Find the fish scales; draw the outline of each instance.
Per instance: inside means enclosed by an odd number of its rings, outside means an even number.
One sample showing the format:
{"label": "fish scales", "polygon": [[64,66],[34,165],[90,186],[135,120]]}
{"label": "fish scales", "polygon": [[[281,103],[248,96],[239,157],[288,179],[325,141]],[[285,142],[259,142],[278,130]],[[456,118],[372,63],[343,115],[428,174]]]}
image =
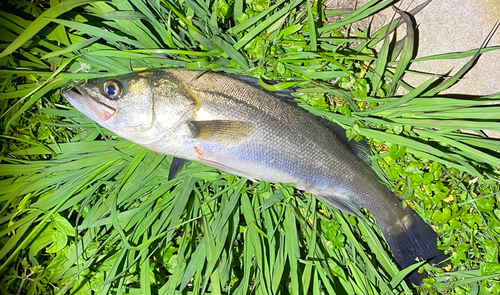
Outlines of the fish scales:
{"label": "fish scales", "polygon": [[[202,102],[199,113],[207,113],[203,116],[198,115],[198,120],[239,120],[251,122],[256,125],[256,132],[245,141],[237,145],[223,145],[211,142],[200,142],[187,138],[189,142],[182,145],[197,145],[207,152],[206,157],[227,166],[236,174],[254,179],[261,179],[272,182],[294,183],[297,188],[308,191],[319,196],[346,199],[358,208],[363,206],[372,211],[380,207],[385,208],[388,204],[379,200],[373,204],[369,195],[377,191],[381,194],[388,194],[387,189],[379,183],[380,179],[350,149],[341,138],[309,114],[261,90],[229,77],[207,72],[195,80],[196,72],[182,72],[174,76],[182,83],[189,85]],[[396,217],[394,212],[386,218],[392,222]],[[401,203],[394,196],[395,203]],[[330,198],[327,202],[335,205]],[[197,158],[201,163],[205,160]]]}
{"label": "fish scales", "polygon": [[[78,109],[103,126],[121,136],[155,151],[182,159],[198,161],[221,170],[251,179],[283,183],[293,183],[296,188],[313,193],[329,204],[349,213],[358,215],[361,207],[368,209],[376,219],[397,261],[402,267],[406,267],[421,259],[432,259],[436,264],[447,257],[437,247],[437,234],[412,210],[403,206],[401,202],[380,180],[373,170],[363,162],[341,136],[333,132],[309,113],[285,102],[264,90],[252,86],[237,77],[197,71],[176,69],[168,69],[150,72],[134,73],[104,81],[99,79],[91,80],[76,89],[81,93],[65,89],[62,94]],[[413,272],[409,279],[415,284],[420,285],[425,274]]]}

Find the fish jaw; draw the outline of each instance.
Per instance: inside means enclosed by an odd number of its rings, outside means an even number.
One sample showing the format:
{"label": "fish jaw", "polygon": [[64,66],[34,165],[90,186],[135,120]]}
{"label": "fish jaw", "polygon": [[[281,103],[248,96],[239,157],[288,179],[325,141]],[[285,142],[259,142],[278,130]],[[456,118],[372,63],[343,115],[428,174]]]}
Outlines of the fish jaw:
{"label": "fish jaw", "polygon": [[[149,127],[138,130],[132,130],[132,129],[141,125],[129,125],[130,129],[120,129],[116,128],[116,125],[123,124],[124,120],[117,115],[120,109],[110,106],[95,99],[86,91],[84,87],[78,86],[73,88],[77,90],[76,91],[66,88],[62,90],[61,95],[75,108],[92,120],[107,129],[113,132],[117,135],[140,145],[148,146],[162,140],[166,136],[171,133],[172,130],[168,128],[158,129],[154,123]],[[175,130],[177,128],[171,128]]]}
{"label": "fish jaw", "polygon": [[106,122],[116,114],[116,110],[109,106],[99,102],[91,98],[82,87],[76,86],[77,92],[73,90],[67,89],[62,89],[62,96],[70,102],[74,107],[87,116],[91,119],[102,125],[106,125]]}

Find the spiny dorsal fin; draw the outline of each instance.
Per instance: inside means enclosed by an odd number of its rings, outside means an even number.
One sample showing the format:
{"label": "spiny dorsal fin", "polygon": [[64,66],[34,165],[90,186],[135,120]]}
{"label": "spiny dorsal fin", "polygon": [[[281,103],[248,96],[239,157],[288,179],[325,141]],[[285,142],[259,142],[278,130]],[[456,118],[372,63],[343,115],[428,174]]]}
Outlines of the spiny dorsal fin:
{"label": "spiny dorsal fin", "polygon": [[[247,76],[235,74],[221,73],[217,73],[240,81],[255,88],[259,89],[282,100],[286,102],[290,102],[296,106],[295,97],[290,94],[295,92],[296,88],[292,87],[285,89],[277,91],[272,91],[265,88],[260,84],[258,79],[252,76]],[[271,85],[275,85],[279,83],[279,82],[272,80],[265,80],[265,83]]]}
{"label": "spiny dorsal fin", "polygon": [[184,159],[174,157],[169,170],[168,181],[172,180],[173,179],[177,176],[180,171],[189,161]]}
{"label": "spiny dorsal fin", "polygon": [[188,122],[193,138],[203,141],[224,144],[236,144],[248,138],[254,131],[256,127],[253,123],[245,121],[231,120],[211,120],[209,121],[190,121]]}

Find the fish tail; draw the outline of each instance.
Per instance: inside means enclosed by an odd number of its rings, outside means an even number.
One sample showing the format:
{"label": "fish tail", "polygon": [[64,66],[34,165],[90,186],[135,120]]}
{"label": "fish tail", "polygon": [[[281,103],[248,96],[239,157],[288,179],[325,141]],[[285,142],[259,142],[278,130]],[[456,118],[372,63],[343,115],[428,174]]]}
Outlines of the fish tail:
{"label": "fish tail", "polygon": [[[430,225],[425,222],[418,214],[409,208],[405,208],[404,212],[405,214],[403,219],[398,221],[393,220],[391,225],[381,224],[381,228],[385,238],[396,260],[403,269],[420,261],[427,260],[432,265],[442,267],[450,262],[441,263],[449,257],[441,250],[437,246],[437,235]],[[409,280],[415,285],[419,286],[423,284],[423,279],[427,277],[427,272],[419,273],[417,268],[409,276]]]}

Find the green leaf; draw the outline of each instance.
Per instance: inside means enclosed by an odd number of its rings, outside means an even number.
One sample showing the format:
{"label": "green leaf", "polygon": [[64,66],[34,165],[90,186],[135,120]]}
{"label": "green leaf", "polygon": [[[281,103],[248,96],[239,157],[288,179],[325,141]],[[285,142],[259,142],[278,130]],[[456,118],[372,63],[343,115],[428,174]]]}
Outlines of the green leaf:
{"label": "green leaf", "polygon": [[[273,24],[276,24],[276,22],[291,10],[299,5],[304,1],[300,0],[295,0],[289,5],[284,7],[261,23],[257,27],[253,29],[236,43],[233,47],[237,50],[241,49],[245,45],[258,35],[265,29]],[[272,7],[269,8],[269,9],[260,14],[256,17],[248,20],[239,25],[234,27],[230,32],[234,34],[246,27],[250,26],[261,18],[265,17],[267,13],[265,12],[270,12]],[[277,6],[286,1],[281,1],[276,4],[273,7]]]}
{"label": "green leaf", "polygon": [[442,211],[440,210],[435,211],[432,216],[433,220],[434,220],[437,222],[443,223],[448,221],[451,218],[452,214],[451,209],[447,207],[445,207]]}
{"label": "green leaf", "polygon": [[282,201],[284,198],[284,196],[281,190],[278,190],[272,194],[266,201],[263,205],[261,210],[265,210],[273,206],[277,203]]}
{"label": "green leaf", "polygon": [[236,48],[235,50],[236,44],[234,48],[232,45],[218,37],[214,36],[212,39],[214,43],[215,44],[221,48],[223,52],[227,53],[227,55],[233,59],[241,68],[245,70],[249,69],[249,67],[247,61],[243,56],[242,54],[237,51],[237,50]]}
{"label": "green leaf", "polygon": [[417,269],[426,263],[426,261],[423,261],[416,263],[402,270],[396,274],[390,282],[391,287],[395,287],[401,283],[405,277],[406,277],[413,271]]}
{"label": "green leaf", "polygon": [[310,41],[311,51],[317,51],[317,47],[316,30],[314,18],[312,10],[312,6],[310,1],[306,1],[307,16],[308,20]]}
{"label": "green leaf", "polygon": [[0,58],[4,57],[10,54],[20,47],[51,22],[52,19],[57,17],[62,14],[76,7],[93,2],[99,1],[101,0],[67,0],[56,5],[47,10],[28,26],[24,32],[16,38],[16,40],[9,44],[0,54]]}
{"label": "green leaf", "polygon": [[382,85],[382,82],[384,78],[384,74],[386,71],[387,64],[389,60],[389,55],[390,45],[395,37],[394,35],[390,35],[388,30],[382,47],[375,63],[375,69],[371,76],[372,77],[371,94],[372,96],[379,90]]}
{"label": "green leaf", "polygon": [[56,253],[60,251],[65,247],[66,247],[68,241],[68,237],[65,233],[58,231],[54,231],[51,235],[51,237],[53,244],[49,247],[46,250],[47,253]]}
{"label": "green leaf", "polygon": [[376,1],[371,0],[363,6],[355,10],[350,14],[341,20],[323,27],[318,30],[319,33],[323,33],[330,30],[338,28],[353,23],[369,16],[391,5],[398,0]]}
{"label": "green leaf", "polygon": [[500,264],[496,263],[485,263],[480,266],[481,275],[490,275],[494,274],[498,276],[500,273]]}
{"label": "green leaf", "polygon": [[112,32],[99,28],[86,24],[78,22],[59,19],[53,19],[52,21],[73,29],[83,32],[92,36],[98,37],[103,39],[109,42],[121,42],[138,47],[142,47],[141,43],[137,41],[124,36],[121,36]]}
{"label": "green leaf", "polygon": [[489,198],[483,198],[476,201],[476,203],[479,210],[483,212],[489,212],[494,210],[495,208],[495,202],[493,199]]}
{"label": "green leaf", "polygon": [[489,249],[486,253],[484,257],[484,261],[490,263],[494,263],[498,264],[498,259],[499,249],[494,244],[493,248]]}
{"label": "green leaf", "polygon": [[44,59],[46,59],[57,56],[72,52],[77,51],[86,47],[101,39],[101,37],[95,37],[79,42],[75,43],[62,50],[49,53],[43,56]]}
{"label": "green leaf", "polygon": [[390,96],[394,95],[397,89],[397,87],[405,72],[408,68],[411,60],[414,54],[414,42],[415,37],[414,30],[414,25],[411,16],[407,13],[398,9],[397,11],[406,24],[406,35],[404,40],[403,49],[396,70],[392,79],[391,85],[388,94]]}
{"label": "green leaf", "polygon": [[53,219],[53,223],[57,230],[64,234],[68,236],[74,236],[75,232],[74,227],[70,224],[68,220],[63,217],[59,214],[54,214]]}

